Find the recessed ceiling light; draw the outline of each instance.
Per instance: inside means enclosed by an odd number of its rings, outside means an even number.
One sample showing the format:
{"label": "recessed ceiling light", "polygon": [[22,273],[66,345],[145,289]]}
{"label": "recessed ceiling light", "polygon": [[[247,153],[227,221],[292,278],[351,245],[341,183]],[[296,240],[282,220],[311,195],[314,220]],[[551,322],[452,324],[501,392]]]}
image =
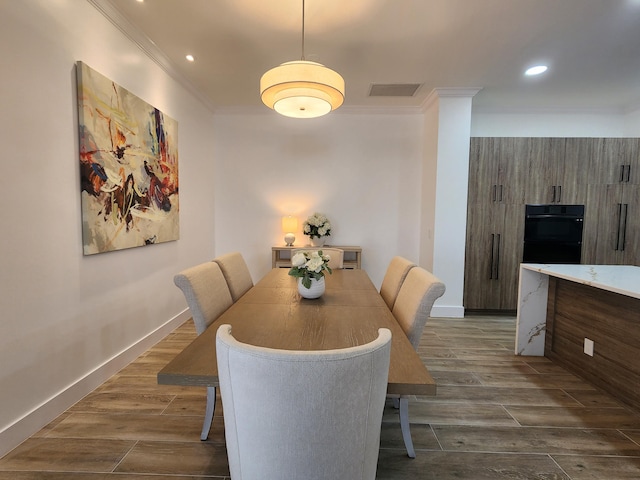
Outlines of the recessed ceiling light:
{"label": "recessed ceiling light", "polygon": [[193,55],[189,54],[188,53],[185,57],[189,62],[193,62],[195,61],[195,57]]}
{"label": "recessed ceiling light", "polygon": [[539,66],[534,66],[529,68],[525,71],[525,75],[532,76],[538,75],[543,73],[547,71],[548,67],[544,65],[537,65]]}

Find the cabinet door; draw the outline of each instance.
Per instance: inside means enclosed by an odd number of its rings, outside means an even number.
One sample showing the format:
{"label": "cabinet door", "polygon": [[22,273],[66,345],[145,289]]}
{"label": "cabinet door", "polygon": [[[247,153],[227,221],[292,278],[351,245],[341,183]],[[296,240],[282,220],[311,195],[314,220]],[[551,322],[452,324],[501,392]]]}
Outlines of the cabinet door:
{"label": "cabinet door", "polygon": [[640,185],[624,185],[623,190],[622,203],[624,207],[623,218],[625,228],[623,241],[624,241],[622,256],[622,264],[640,266]]}
{"label": "cabinet door", "polygon": [[583,235],[582,264],[620,264],[622,260],[619,248],[620,233],[619,229],[622,198],[622,185],[589,185],[587,191],[587,199],[585,203],[585,211]]}
{"label": "cabinet door", "polygon": [[517,307],[518,291],[519,267],[523,259],[524,233],[525,205],[505,205],[503,225],[501,231],[501,242],[499,256],[498,278],[500,286],[500,309],[515,310]]}
{"label": "cabinet door", "polygon": [[488,204],[496,202],[499,194],[497,183],[498,175],[498,163],[499,159],[496,144],[497,139],[491,138],[484,138],[472,137],[470,143],[469,180],[468,202],[473,205],[481,203]]}
{"label": "cabinet door", "polygon": [[589,169],[590,184],[612,185],[622,183],[626,172],[625,139],[621,138],[600,138],[594,140],[592,155],[592,159]]}
{"label": "cabinet door", "polygon": [[589,183],[589,170],[592,158],[592,152],[594,143],[594,139],[590,138],[567,138],[565,142],[565,149],[564,160],[558,167],[557,187],[556,194],[558,203],[565,204],[584,204],[587,196],[587,186]]}
{"label": "cabinet door", "polygon": [[627,170],[624,174],[623,181],[628,184],[635,185],[640,185],[640,138],[627,138],[625,141],[625,147],[623,157]]}
{"label": "cabinet door", "polygon": [[499,238],[496,233],[494,210],[500,206],[477,204],[468,205],[466,249],[465,254],[464,297],[464,306],[468,309],[498,309],[500,304],[500,294],[498,281],[494,266],[496,250],[496,244]]}
{"label": "cabinet door", "polygon": [[540,204],[561,203],[557,200],[561,197],[561,192],[558,188],[560,182],[558,173],[564,160],[565,150],[565,138],[530,138],[531,146],[527,169],[528,177],[526,186],[525,199],[526,203],[531,204]]}
{"label": "cabinet door", "polygon": [[468,309],[513,310],[517,309],[517,291],[519,268],[523,253],[524,217],[524,206],[500,204],[491,207],[490,212],[477,205],[469,206],[468,213],[467,242],[465,264],[464,306]]}
{"label": "cabinet door", "polygon": [[495,151],[497,149],[498,161],[498,178],[497,182],[499,195],[498,195],[500,203],[509,204],[524,204],[525,194],[525,186],[528,180],[528,174],[526,170],[530,147],[530,138],[523,138],[509,137],[496,139]]}

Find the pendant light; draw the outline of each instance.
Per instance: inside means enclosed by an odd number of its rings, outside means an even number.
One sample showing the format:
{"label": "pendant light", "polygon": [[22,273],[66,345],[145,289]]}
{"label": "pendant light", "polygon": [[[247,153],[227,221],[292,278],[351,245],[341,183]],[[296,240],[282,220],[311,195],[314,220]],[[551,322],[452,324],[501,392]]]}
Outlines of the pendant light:
{"label": "pendant light", "polygon": [[266,106],[285,116],[297,118],[312,118],[324,115],[338,108],[344,102],[344,81],[341,75],[319,63],[306,61],[304,57],[304,40],[305,0],[302,0],[302,55],[301,60],[284,63],[266,72],[260,80],[261,99]]}

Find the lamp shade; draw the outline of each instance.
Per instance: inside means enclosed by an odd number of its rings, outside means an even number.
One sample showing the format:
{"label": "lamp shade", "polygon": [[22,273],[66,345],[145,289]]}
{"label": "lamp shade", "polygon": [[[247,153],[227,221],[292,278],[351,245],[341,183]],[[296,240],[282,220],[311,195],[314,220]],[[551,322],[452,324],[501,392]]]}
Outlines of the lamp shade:
{"label": "lamp shade", "polygon": [[324,115],[341,106],[344,100],[345,83],[342,77],[336,72],[319,63],[301,60],[284,63],[268,71],[261,77],[260,84],[261,98],[264,104],[285,116],[297,118],[311,118]]}
{"label": "lamp shade", "polygon": [[285,233],[295,233],[297,230],[298,226],[298,222],[296,217],[290,216],[286,216],[282,217],[282,231]]}

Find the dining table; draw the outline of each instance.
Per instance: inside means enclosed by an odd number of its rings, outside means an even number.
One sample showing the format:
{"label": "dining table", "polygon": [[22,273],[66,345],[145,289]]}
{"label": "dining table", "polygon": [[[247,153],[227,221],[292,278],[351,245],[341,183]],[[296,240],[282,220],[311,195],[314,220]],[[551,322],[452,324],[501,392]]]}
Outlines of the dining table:
{"label": "dining table", "polygon": [[292,350],[322,350],[346,348],[366,344],[377,338],[379,328],[388,328],[392,334],[387,394],[432,396],[436,394],[436,383],[365,271],[361,269],[334,269],[332,274],[325,275],[325,293],[318,299],[305,299],[298,293],[297,279],[288,275],[289,269],[275,268],[270,271],[187,346],[157,374],[158,384],[215,387],[219,386],[216,356],[216,333],[220,325],[231,324],[231,334],[240,342],[268,348]]}

